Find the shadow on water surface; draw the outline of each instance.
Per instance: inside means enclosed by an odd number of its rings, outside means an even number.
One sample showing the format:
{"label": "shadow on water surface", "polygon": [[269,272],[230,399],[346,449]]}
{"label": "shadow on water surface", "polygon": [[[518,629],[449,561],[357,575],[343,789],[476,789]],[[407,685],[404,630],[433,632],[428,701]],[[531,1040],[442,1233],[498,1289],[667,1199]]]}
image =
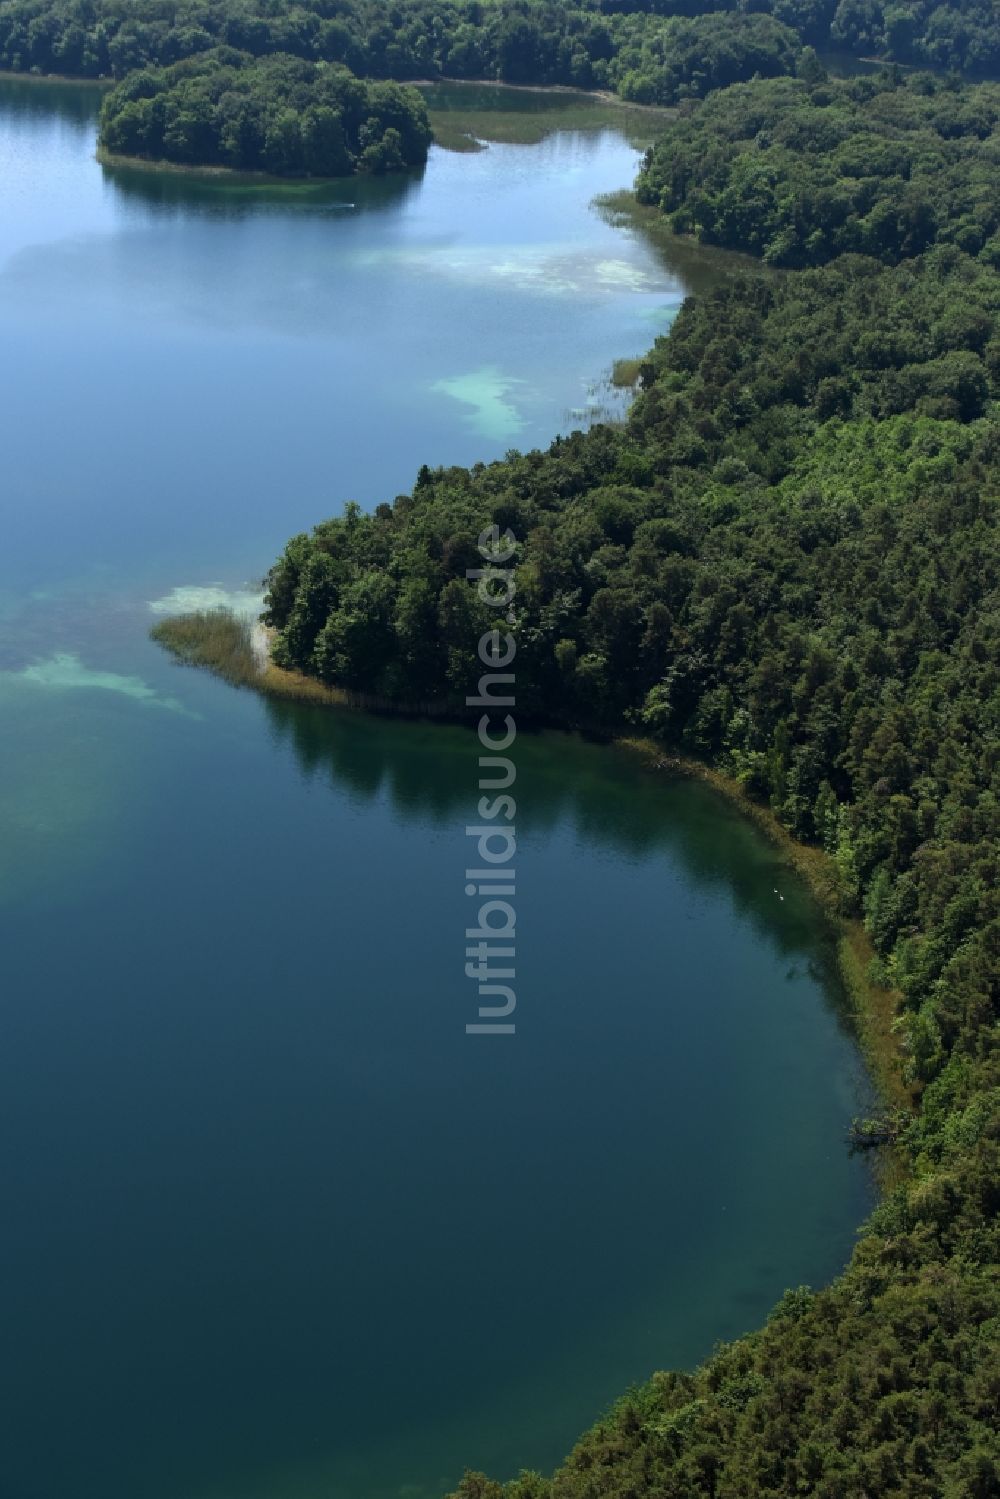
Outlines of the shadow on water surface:
{"label": "shadow on water surface", "polygon": [[[517,775],[517,825],[525,838],[544,838],[567,823],[581,846],[602,849],[639,865],[666,856],[683,870],[685,883],[704,892],[729,893],[735,911],[790,963],[802,962],[811,978],[825,989],[836,1012],[847,1020],[847,1002],[837,967],[834,936],[809,893],[764,835],[716,792],[698,780],[653,774],[621,749],[557,731],[520,732],[513,754]],[[390,718],[265,698],[263,703],[275,742],[290,745],[306,778],[322,778],[360,805],[386,799],[399,819],[451,829],[475,818],[479,746],[475,734],[461,726]]]}
{"label": "shadow on water surface", "polygon": [[317,214],[362,214],[398,211],[419,188],[425,172],[421,168],[382,177],[354,177],[335,180],[292,180],[284,182],[250,176],[217,174],[149,167],[138,164],[102,162],[104,181],[125,204],[135,204],[160,217],[200,211],[221,218],[239,218],[248,212],[286,214],[292,209]]}
{"label": "shadow on water surface", "polygon": [[56,121],[77,127],[80,134],[94,133],[103,91],[101,85],[23,77],[0,73],[4,111],[15,120],[51,122]]}

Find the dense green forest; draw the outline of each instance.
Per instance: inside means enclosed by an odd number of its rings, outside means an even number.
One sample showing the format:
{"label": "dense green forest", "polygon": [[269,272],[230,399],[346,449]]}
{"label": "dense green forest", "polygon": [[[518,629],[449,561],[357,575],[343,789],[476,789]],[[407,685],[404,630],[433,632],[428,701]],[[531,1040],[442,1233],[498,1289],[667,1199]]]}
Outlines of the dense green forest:
{"label": "dense green forest", "polygon": [[[796,837],[829,853],[843,912],[863,915],[875,950],[874,975],[899,994],[899,1032],[916,1104],[902,1143],[909,1170],[867,1223],[849,1268],[829,1289],[789,1291],[763,1330],[719,1351],[695,1374],[662,1374],[626,1396],[581,1442],[553,1479],[530,1474],[505,1486],[467,1474],[458,1499],[671,1499],[811,1495],[824,1499],[985,1499],[999,1494],[1000,1067],[996,1050],[1000,933],[1000,630],[997,507],[1000,496],[1000,278],[996,266],[996,190],[987,177],[995,140],[996,91],[885,80],[874,87],[803,82],[737,88],[704,104],[650,158],[643,191],[662,193],[676,169],[709,184],[725,242],[809,268],[779,275],[749,273],[687,303],[642,367],[642,391],[624,428],[599,427],[490,465],[420,472],[413,492],[364,515],[357,506],[291,541],[269,577],[268,609],[280,662],[350,690],[462,712],[474,640],[496,622],[465,577],[484,526],[509,527],[520,541],[514,623],[519,714],[543,721],[646,733],[739,779]],[[756,111],[755,151],[785,153],[759,197],[735,194],[732,218],[720,221],[719,201],[739,179],[733,146]],[[933,211],[916,238],[897,230],[909,189]],[[875,253],[837,255],[846,243]]]}
{"label": "dense green forest", "polygon": [[676,233],[695,233],[708,243],[747,250],[778,266],[818,265],[849,251],[867,254],[891,263],[947,242],[1000,266],[1000,133],[1000,86],[957,89],[922,73],[903,82],[897,73],[845,82],[829,81],[814,60],[810,78],[759,81],[723,90],[674,127],[648,155],[637,189],[640,200],[662,207]]}
{"label": "dense green forest", "polygon": [[426,106],[418,91],[392,82],[364,82],[339,65],[317,64],[280,54],[258,59],[230,48],[218,48],[164,69],[143,69],[133,73],[104,97],[100,119],[100,143],[107,151],[155,160],[263,171],[282,176],[344,176],[356,171],[378,173],[424,163],[431,138]]}
{"label": "dense green forest", "polygon": [[257,56],[281,52],[308,60],[343,63],[357,74],[402,80],[444,76],[617,89],[629,98],[663,104],[741,79],[792,71],[794,42],[931,67],[985,73],[1000,72],[1000,11],[995,0],[909,0],[908,4],[861,0],[653,0],[427,0],[177,0],[0,0],[0,68],[119,78],[136,69],[165,66],[224,44]]}

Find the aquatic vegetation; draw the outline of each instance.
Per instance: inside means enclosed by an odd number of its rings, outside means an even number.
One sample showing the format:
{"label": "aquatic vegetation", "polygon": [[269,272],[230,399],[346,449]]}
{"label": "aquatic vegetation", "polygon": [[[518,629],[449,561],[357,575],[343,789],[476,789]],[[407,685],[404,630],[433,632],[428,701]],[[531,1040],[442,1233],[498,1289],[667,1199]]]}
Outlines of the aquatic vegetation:
{"label": "aquatic vegetation", "polygon": [[623,133],[637,149],[645,149],[659,136],[671,116],[667,110],[627,105],[622,99],[570,90],[517,89],[505,88],[502,93],[495,87],[450,81],[445,86],[421,85],[420,90],[427,103],[436,146],[456,152],[471,152],[487,149],[490,143],[522,145],[536,144],[556,131],[593,131],[612,128]]}
{"label": "aquatic vegetation", "polygon": [[[236,687],[251,687],[272,698],[327,707],[344,705],[351,701],[362,707],[362,698],[350,698],[345,692],[297,671],[280,668],[271,660],[269,640],[259,623],[249,615],[223,606],[196,610],[166,618],[152,627],[149,635],[180,663],[206,669]],[[371,702],[370,706],[390,706]]]}
{"label": "aquatic vegetation", "polygon": [[210,670],[235,685],[249,685],[256,682],[260,676],[261,664],[253,639],[254,626],[250,616],[237,614],[225,607],[199,610],[163,619],[152,627],[151,636],[183,664],[201,667]]}
{"label": "aquatic vegetation", "polygon": [[611,381],[615,388],[629,390],[635,388],[639,382],[643,361],[639,358],[616,360],[612,368]]}

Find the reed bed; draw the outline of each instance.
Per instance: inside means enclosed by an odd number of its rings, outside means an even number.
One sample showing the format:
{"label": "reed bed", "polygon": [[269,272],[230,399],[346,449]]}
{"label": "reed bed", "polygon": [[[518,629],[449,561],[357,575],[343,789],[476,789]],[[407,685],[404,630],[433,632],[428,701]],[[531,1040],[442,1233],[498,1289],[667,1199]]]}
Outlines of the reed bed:
{"label": "reed bed", "polygon": [[210,670],[235,686],[259,686],[261,672],[253,641],[253,623],[248,617],[235,614],[231,609],[220,608],[193,612],[165,619],[152,626],[151,637],[171,653],[181,663]]}

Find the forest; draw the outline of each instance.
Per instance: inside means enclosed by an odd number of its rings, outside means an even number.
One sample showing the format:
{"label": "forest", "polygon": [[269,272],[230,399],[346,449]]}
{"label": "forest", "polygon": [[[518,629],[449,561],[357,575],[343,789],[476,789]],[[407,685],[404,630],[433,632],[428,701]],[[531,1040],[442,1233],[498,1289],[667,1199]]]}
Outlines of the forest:
{"label": "forest", "polygon": [[800,44],[938,69],[986,75],[1000,71],[1000,14],[992,0],[911,0],[905,4],[865,0],[619,0],[494,0],[398,0],[388,5],[379,0],[147,0],[139,7],[130,0],[0,0],[0,69],[119,79],[138,69],[167,66],[224,45],[259,57],[274,53],[343,64],[359,75],[397,79],[496,79],[512,83],[613,89],[634,100],[667,104],[740,80],[792,72]]}
{"label": "forest", "polygon": [[862,253],[890,263],[948,243],[1000,266],[1000,202],[996,187],[1000,170],[1000,87],[991,84],[965,91],[924,74],[903,80],[898,72],[848,82],[828,80],[814,57],[805,61],[808,78],[761,80],[716,92],[699,110],[678,121],[648,155],[636,189],[641,201],[661,207],[675,233],[694,233],[705,242],[748,251],[777,266],[819,265],[845,253]]}
{"label": "forest", "polygon": [[[841,912],[863,917],[875,952],[870,975],[894,992],[913,1110],[901,1134],[906,1173],[871,1216],[845,1274],[824,1290],[789,1290],[763,1329],[719,1350],[695,1373],[663,1373],[629,1393],[583,1438],[554,1477],[527,1474],[505,1485],[468,1473],[452,1499],[723,1499],[815,1494],[820,1499],[984,1499],[999,1494],[1000,1067],[996,1050],[1000,933],[1000,632],[997,506],[1000,495],[1000,281],[996,261],[996,90],[886,75],[873,86],[803,81],[733,89],[700,105],[647,161],[641,185],[692,230],[801,269],[742,273],[688,302],[641,366],[641,391],[624,427],[599,426],[490,465],[419,471],[413,491],[365,515],[357,506],[291,540],[270,574],[267,607],[279,662],[340,688],[458,714],[469,686],[469,643],[495,623],[466,576],[485,526],[509,528],[519,543],[514,621],[519,716],[606,733],[643,733],[734,778],[797,838],[828,853]],[[736,164],[748,138],[786,163],[757,196],[741,188],[753,171]],[[900,232],[902,207],[910,190],[934,209],[918,232]]]}
{"label": "forest", "polygon": [[319,176],[330,177],[398,170],[425,163],[431,136],[426,107],[418,91],[392,82],[366,82],[339,65],[316,64],[278,53],[259,59],[229,48],[217,48],[166,68],[137,70],[108,93],[102,102],[99,141],[108,153],[182,164],[264,172],[283,177]]}

